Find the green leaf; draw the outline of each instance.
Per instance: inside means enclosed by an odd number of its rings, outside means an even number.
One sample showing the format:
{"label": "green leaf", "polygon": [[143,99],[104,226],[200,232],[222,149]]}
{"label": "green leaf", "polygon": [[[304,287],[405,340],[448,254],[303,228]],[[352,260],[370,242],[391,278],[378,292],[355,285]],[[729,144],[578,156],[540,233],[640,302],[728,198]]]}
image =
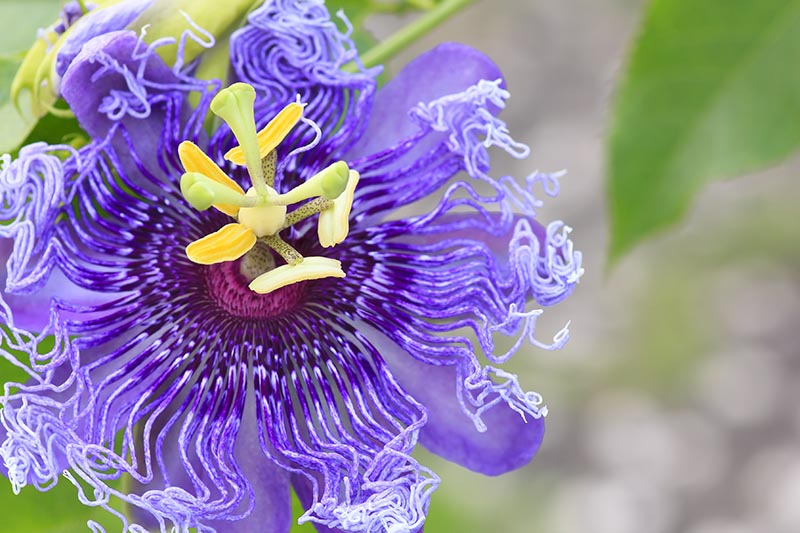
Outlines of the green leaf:
{"label": "green leaf", "polygon": [[10,89],[12,81],[21,61],[15,57],[0,57],[0,125],[0,153],[11,151],[25,139],[33,128],[33,124],[28,123],[17,111],[10,99]]}
{"label": "green leaf", "polygon": [[608,149],[608,189],[612,223],[611,260],[617,258],[644,237],[680,219],[702,186],[712,179],[736,176],[772,165],[796,151],[800,142],[800,0],[654,0],[650,5],[616,98]]}
{"label": "green leaf", "polygon": [[6,54],[19,52],[28,49],[36,38],[38,29],[48,26],[57,20],[61,5],[60,0],[1,0],[0,5],[0,20],[6,21],[0,35],[0,53]]}
{"label": "green leaf", "polygon": [[15,156],[21,146],[37,142],[46,142],[50,144],[84,144],[77,139],[88,139],[88,135],[81,128],[76,118],[72,117],[65,118],[50,114],[44,116],[36,122],[30,121],[21,117],[11,102],[7,102],[0,107],[0,134],[0,153],[10,153]]}
{"label": "green leaf", "polygon": [[[60,6],[59,0],[5,0],[0,5],[0,20],[8,21],[0,35],[0,107],[0,153],[10,152],[19,146],[34,130],[35,123],[21,116],[10,101],[10,90],[11,83],[21,62],[22,52],[32,44],[36,38],[38,29],[47,26],[57,19]],[[27,102],[21,102],[21,107],[27,108]]]}
{"label": "green leaf", "polygon": [[[18,112],[10,98],[10,87],[24,54],[18,51],[33,43],[38,28],[52,23],[57,17],[58,10],[60,5],[58,1],[48,0],[30,2],[31,17],[21,17],[27,3],[13,1],[0,5],[0,16],[5,20],[24,19],[11,33],[0,33],[0,49],[7,54],[0,56],[0,130],[0,153],[15,152],[22,145],[40,141],[56,144],[70,140],[75,135],[84,135],[75,118],[62,118],[49,114],[36,121],[32,116],[25,117]],[[28,92],[23,92],[18,106],[23,110],[30,109],[29,96]],[[25,31],[29,37],[24,38]]]}
{"label": "green leaf", "polygon": [[[70,144],[74,146],[81,146],[89,141],[89,136],[80,126],[76,117],[60,117],[52,114],[48,114],[39,119],[20,144],[22,146],[36,142],[45,142],[49,144]],[[66,110],[66,104],[61,100],[62,105],[58,107]],[[16,155],[16,149],[11,155]]]}
{"label": "green leaf", "polygon": [[60,479],[54,488],[46,492],[40,492],[33,487],[24,487],[18,496],[12,492],[9,481],[0,477],[0,508],[4,509],[3,520],[3,531],[34,533],[71,533],[88,530],[87,521],[91,519],[103,524],[107,531],[119,531],[120,521],[101,508],[85,506],[79,502],[76,488],[66,479]]}
{"label": "green leaf", "polygon": [[301,503],[294,490],[292,490],[291,497],[293,522],[292,520],[291,533],[316,533],[316,529],[312,522],[307,522],[301,525],[296,522],[305,511]]}

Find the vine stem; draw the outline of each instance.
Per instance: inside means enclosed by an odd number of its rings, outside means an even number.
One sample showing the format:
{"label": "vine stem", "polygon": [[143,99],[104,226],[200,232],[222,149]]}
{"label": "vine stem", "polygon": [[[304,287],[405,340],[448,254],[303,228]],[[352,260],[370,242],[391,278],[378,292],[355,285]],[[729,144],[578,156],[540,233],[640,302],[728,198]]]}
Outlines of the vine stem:
{"label": "vine stem", "polygon": [[[404,27],[363,54],[360,58],[365,68],[369,68],[384,63],[395,55],[462,9],[475,1],[473,0],[445,0],[432,9],[426,12],[412,23]],[[349,63],[342,68],[348,72],[356,72],[358,67],[353,63]]]}

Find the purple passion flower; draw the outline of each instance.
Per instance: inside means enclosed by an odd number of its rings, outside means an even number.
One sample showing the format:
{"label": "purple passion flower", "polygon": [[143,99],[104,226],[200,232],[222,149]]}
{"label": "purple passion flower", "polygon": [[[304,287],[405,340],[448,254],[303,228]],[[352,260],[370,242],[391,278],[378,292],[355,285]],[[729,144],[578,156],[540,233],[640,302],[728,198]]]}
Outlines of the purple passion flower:
{"label": "purple passion flower", "polygon": [[[28,374],[27,382],[5,384],[0,454],[15,492],[27,484],[46,491],[62,477],[75,485],[82,503],[103,507],[118,517],[125,531],[286,532],[291,528],[290,486],[319,531],[412,532],[421,530],[438,477],[410,456],[416,444],[473,470],[494,476],[528,464],[542,442],[545,409],[538,394],[522,390],[516,377],[500,368],[522,345],[559,349],[567,339],[566,327],[549,343],[538,342],[533,333],[541,309],[568,296],[583,271],[563,223],[537,224],[535,187],[554,197],[559,176],[534,173],[523,182],[490,176],[489,150],[496,147],[520,159],[528,154],[496,116],[509,96],[495,64],[464,45],[444,44],[416,59],[379,91],[371,69],[348,73],[341,67],[357,58],[351,39],[339,31],[321,2],[277,0],[260,6],[229,40],[233,79],[256,89],[246,136],[208,112],[222,85],[192,78],[192,65],[170,67],[132,31],[111,32],[90,39],[65,70],[59,90],[93,140],[83,148],[39,143],[23,147],[15,161],[4,155],[0,177],[0,252],[7,261],[0,311],[3,356]],[[241,211],[256,200],[238,200],[256,173],[273,191],[254,194],[260,199],[304,192],[269,229],[245,220]],[[254,279],[317,258],[341,271],[250,288]],[[292,119],[269,154],[255,153],[243,138],[287,118]],[[198,254],[186,248],[232,224],[245,226],[247,247],[232,239],[214,242]],[[236,199],[209,185],[217,171]],[[493,342],[511,336],[511,350],[499,354]],[[280,254],[281,241],[301,257]]]}

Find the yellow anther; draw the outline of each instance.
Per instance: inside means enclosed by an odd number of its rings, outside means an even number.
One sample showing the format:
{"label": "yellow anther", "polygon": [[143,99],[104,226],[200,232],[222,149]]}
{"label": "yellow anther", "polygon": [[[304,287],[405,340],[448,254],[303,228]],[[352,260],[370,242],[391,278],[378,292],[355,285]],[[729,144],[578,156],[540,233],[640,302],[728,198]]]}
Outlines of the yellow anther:
{"label": "yellow anther", "polygon": [[[290,103],[280,111],[278,115],[269,122],[257,135],[260,156],[262,159],[279,145],[302,117],[304,106],[297,103]],[[242,148],[237,146],[228,151],[225,155],[225,159],[239,165],[245,164],[245,156]]]}
{"label": "yellow anther", "polygon": [[341,263],[337,260],[325,257],[305,257],[301,263],[294,265],[282,265],[257,277],[249,284],[249,288],[258,294],[266,294],[284,286],[303,281],[329,277],[344,278],[345,274],[341,267]]}
{"label": "yellow anther", "polygon": [[237,259],[249,251],[256,243],[257,239],[254,233],[242,224],[231,223],[217,231],[189,244],[186,249],[186,253],[190,260],[196,263],[208,265]]}
{"label": "yellow anther", "polygon": [[[179,145],[178,154],[184,169],[189,173],[199,173],[204,175],[214,181],[231,189],[241,195],[245,195],[243,189],[222,171],[214,161],[210,158],[196,145],[189,141],[184,141]],[[212,204],[215,208],[228,215],[234,217],[238,214],[239,207],[227,204]]]}
{"label": "yellow anther", "polygon": [[331,247],[343,242],[349,232],[349,217],[353,202],[355,189],[360,177],[359,172],[350,169],[349,178],[345,189],[340,196],[333,200],[333,206],[328,209],[321,212],[319,216],[318,227],[318,235],[320,243],[323,247]]}

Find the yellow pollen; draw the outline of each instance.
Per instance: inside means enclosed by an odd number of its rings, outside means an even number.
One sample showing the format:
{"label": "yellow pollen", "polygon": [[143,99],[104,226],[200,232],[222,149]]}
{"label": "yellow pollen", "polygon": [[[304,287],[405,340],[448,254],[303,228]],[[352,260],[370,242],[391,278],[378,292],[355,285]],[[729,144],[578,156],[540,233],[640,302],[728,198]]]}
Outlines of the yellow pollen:
{"label": "yellow pollen", "polygon": [[249,284],[249,288],[255,292],[265,294],[280,288],[300,281],[333,277],[341,278],[346,276],[341,267],[341,263],[337,260],[325,257],[307,257],[300,263],[296,265],[283,265],[261,275],[255,279]]}
{"label": "yellow pollen", "polygon": [[[265,126],[257,135],[260,156],[262,159],[278,146],[299,121],[302,116],[304,106],[297,103],[290,103],[280,111],[278,115]],[[225,159],[239,165],[245,165],[245,156],[241,147],[237,146],[229,150],[225,155]]]}
{"label": "yellow pollen", "polygon": [[326,248],[335,246],[343,241],[346,237],[349,231],[349,216],[354,198],[355,189],[360,177],[358,172],[354,170],[349,170],[349,176],[345,190],[339,196],[333,200],[333,207],[321,212],[319,216],[318,231],[318,237],[321,245]]}
{"label": "yellow pollen", "polygon": [[[229,188],[233,191],[243,195],[245,193],[240,186],[223,172],[198,146],[190,141],[184,141],[179,146],[178,153],[182,164],[187,172],[199,173],[204,175],[216,182]],[[236,206],[224,204],[211,204],[217,209],[230,216],[236,216],[239,208]]]}
{"label": "yellow pollen", "polygon": [[253,231],[241,224],[231,223],[217,231],[189,244],[186,249],[186,253],[190,260],[196,263],[208,265],[237,259],[249,251],[255,244],[257,239]]}

